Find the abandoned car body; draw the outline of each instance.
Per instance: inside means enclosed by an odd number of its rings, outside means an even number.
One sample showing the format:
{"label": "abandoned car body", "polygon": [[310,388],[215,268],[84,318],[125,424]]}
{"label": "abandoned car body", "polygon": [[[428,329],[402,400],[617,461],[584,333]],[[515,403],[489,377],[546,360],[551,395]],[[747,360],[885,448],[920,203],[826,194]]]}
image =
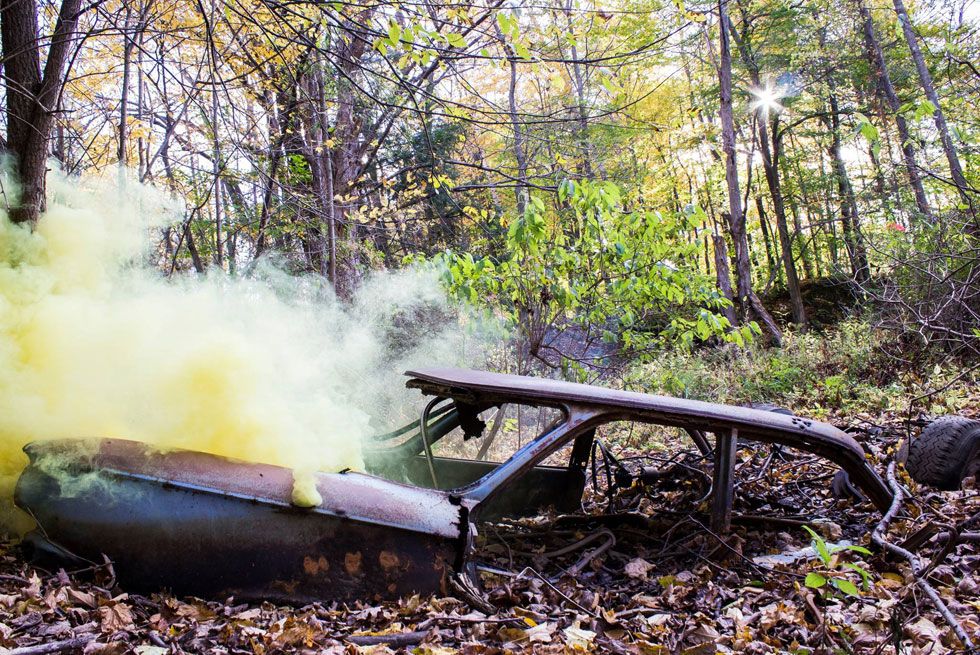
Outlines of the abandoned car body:
{"label": "abandoned car body", "polygon": [[[497,517],[527,515],[549,506],[564,512],[580,508],[597,427],[615,421],[630,421],[685,429],[703,455],[713,458],[712,524],[723,531],[731,519],[736,440],[780,444],[824,457],[844,469],[855,486],[881,510],[892,501],[888,487],[869,465],[859,444],[840,430],[816,421],[761,410],[664,397],[527,377],[457,369],[426,368],[408,372],[408,386],[432,397],[418,422],[377,439],[365,456],[367,472],[319,473],[316,484],[324,502],[308,510],[290,505],[292,473],[287,469],[186,451],[159,452],[136,442],[114,440],[41,442],[26,447],[31,463],[18,481],[16,503],[33,516],[39,525],[28,541],[43,553],[98,562],[108,555],[120,580],[134,589],[151,591],[167,588],[177,593],[216,598],[265,599],[293,602],[387,598],[413,593],[445,593],[472,578],[470,555],[478,524]],[[494,439],[479,414],[511,403],[554,409],[556,418],[502,463],[434,456],[432,446],[455,428],[467,438]],[[91,476],[96,480],[63,493],[64,473],[54,473],[43,462],[52,453],[72,478]],[[566,446],[570,453],[564,466],[545,465],[544,460]]]}

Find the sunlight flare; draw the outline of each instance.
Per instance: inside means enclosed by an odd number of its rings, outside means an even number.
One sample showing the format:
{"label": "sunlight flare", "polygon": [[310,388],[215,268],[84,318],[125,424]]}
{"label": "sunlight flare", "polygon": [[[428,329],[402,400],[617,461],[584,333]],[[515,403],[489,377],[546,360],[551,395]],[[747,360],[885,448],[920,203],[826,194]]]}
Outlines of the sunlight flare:
{"label": "sunlight flare", "polygon": [[779,101],[787,95],[782,87],[772,85],[770,82],[763,87],[750,88],[750,92],[754,99],[750,106],[752,110],[760,112],[764,116],[768,116],[770,112],[780,112],[785,108]]}

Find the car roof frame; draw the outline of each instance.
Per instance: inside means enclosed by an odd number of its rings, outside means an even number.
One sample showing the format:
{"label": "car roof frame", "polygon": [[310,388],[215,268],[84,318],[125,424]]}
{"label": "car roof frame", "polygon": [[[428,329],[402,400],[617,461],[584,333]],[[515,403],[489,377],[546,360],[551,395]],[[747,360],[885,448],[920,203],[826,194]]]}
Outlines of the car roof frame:
{"label": "car roof frame", "polygon": [[480,506],[507,485],[561,447],[585,432],[605,423],[623,420],[670,426],[688,430],[714,432],[718,446],[712,451],[714,461],[712,525],[723,530],[730,524],[733,499],[734,458],[738,439],[782,445],[814,454],[840,466],[855,484],[881,512],[887,510],[892,500],[890,489],[868,462],[864,450],[853,438],[834,426],[810,419],[749,408],[610,389],[547,379],[455,368],[426,367],[407,371],[407,387],[418,389],[427,395],[436,395],[482,406],[516,403],[557,407],[565,412],[566,420],[518,450],[512,457],[484,477],[454,491],[470,509],[472,519],[478,519]]}

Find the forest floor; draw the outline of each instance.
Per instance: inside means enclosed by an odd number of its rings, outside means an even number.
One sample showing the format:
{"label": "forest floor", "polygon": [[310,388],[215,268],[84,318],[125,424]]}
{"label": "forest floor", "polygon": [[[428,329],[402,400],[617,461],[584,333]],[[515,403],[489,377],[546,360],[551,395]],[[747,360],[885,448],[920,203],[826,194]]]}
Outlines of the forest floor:
{"label": "forest floor", "polygon": [[[0,645],[12,653],[83,652],[88,655],[191,653],[415,653],[424,654],[569,653],[883,653],[938,654],[964,651],[951,626],[924,592],[906,559],[885,554],[870,538],[883,517],[866,502],[834,498],[829,485],[835,469],[814,457],[766,448],[740,450],[736,510],[742,517],[725,538],[707,528],[703,465],[692,459],[677,460],[693,473],[652,489],[636,484],[606,497],[601,479],[589,491],[583,516],[546,516],[485,526],[478,549],[484,596],[494,609],[481,612],[452,597],[411,597],[395,602],[289,607],[131,594],[114,582],[111,567],[76,573],[33,569],[9,543],[0,554]],[[910,492],[896,516],[884,528],[886,541],[897,545],[930,523],[941,532],[916,550],[929,582],[959,626],[975,643],[980,642],[980,543],[965,540],[947,549],[949,530],[980,514],[980,494],[974,486],[960,492],[936,492],[913,484],[900,466],[895,480]],[[860,441],[882,472],[908,427],[899,416],[832,420]],[[624,452],[622,465],[664,464],[664,456]],[[804,524],[821,536],[816,548]]]}

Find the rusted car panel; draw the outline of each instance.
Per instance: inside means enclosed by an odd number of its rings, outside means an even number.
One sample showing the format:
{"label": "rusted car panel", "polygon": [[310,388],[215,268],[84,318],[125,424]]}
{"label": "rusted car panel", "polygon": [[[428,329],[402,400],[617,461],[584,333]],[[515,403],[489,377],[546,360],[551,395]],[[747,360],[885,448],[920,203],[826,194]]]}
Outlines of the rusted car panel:
{"label": "rusted car panel", "polygon": [[708,431],[724,435],[736,434],[739,439],[779,444],[810,452],[834,462],[847,472],[853,481],[880,510],[887,510],[891,501],[891,491],[867,462],[863,449],[853,438],[833,426],[810,419],[741,407],[596,387],[588,385],[503,374],[450,368],[425,368],[407,372],[411,379],[407,384],[427,394],[459,398],[475,403],[532,402],[562,406],[572,413],[569,423],[591,426],[617,420],[631,420],[673,426],[694,431]]}
{"label": "rusted car panel", "polygon": [[[414,593],[445,593],[452,577],[469,572],[471,542],[479,523],[505,516],[520,516],[549,507],[568,512],[579,507],[598,425],[626,419],[687,429],[701,452],[714,458],[712,524],[723,531],[731,521],[735,455],[739,439],[782,444],[822,456],[841,466],[866,496],[882,510],[891,502],[890,490],[868,463],[859,444],[838,429],[816,421],[764,411],[531,378],[458,369],[428,368],[409,372],[408,386],[435,397],[417,423],[380,437],[365,448],[368,473],[319,473],[316,485],[325,502],[318,508],[302,509],[290,505],[293,479],[290,470],[186,451],[158,452],[144,445],[122,440],[48,442],[27,447],[31,463],[19,480],[15,501],[38,520],[40,542],[51,541],[66,551],[98,562],[103,552],[113,560],[118,577],[136,590],[169,588],[179,593],[213,597],[263,598],[293,602],[388,598]],[[467,438],[482,438],[481,411],[511,403],[556,408],[558,418],[501,464],[433,456],[431,445],[459,427]],[[565,467],[543,466],[546,458],[569,444],[572,448]]]}
{"label": "rusted car panel", "polygon": [[[580,508],[586,481],[584,467],[570,466],[563,467],[536,465],[510,484],[503,486],[494,498],[480,505],[480,520],[492,520],[504,517],[516,518],[536,515],[548,509],[563,512],[572,512]],[[434,457],[433,461],[441,487],[447,490],[461,489],[493,472],[500,465],[494,462]],[[369,465],[369,470],[384,477],[401,478],[413,484],[429,485],[427,464],[424,457],[416,456],[398,460],[390,461],[382,468]]]}
{"label": "rusted car panel", "polygon": [[[187,594],[216,598],[267,599],[300,602],[328,599],[348,600],[422,593],[446,593],[446,575],[459,564],[465,532],[464,512],[445,492],[423,489],[356,473],[320,474],[316,485],[325,502],[319,508],[303,509],[291,506],[292,471],[189,451],[156,452],[136,442],[106,440],[80,448],[76,442],[37,443],[27,449],[31,462],[17,483],[17,505],[30,511],[47,537],[75,555],[100,563],[103,552],[112,558],[117,575],[133,589],[151,591],[168,588]],[[66,494],[47,462],[60,466],[68,462],[73,488]]]}

